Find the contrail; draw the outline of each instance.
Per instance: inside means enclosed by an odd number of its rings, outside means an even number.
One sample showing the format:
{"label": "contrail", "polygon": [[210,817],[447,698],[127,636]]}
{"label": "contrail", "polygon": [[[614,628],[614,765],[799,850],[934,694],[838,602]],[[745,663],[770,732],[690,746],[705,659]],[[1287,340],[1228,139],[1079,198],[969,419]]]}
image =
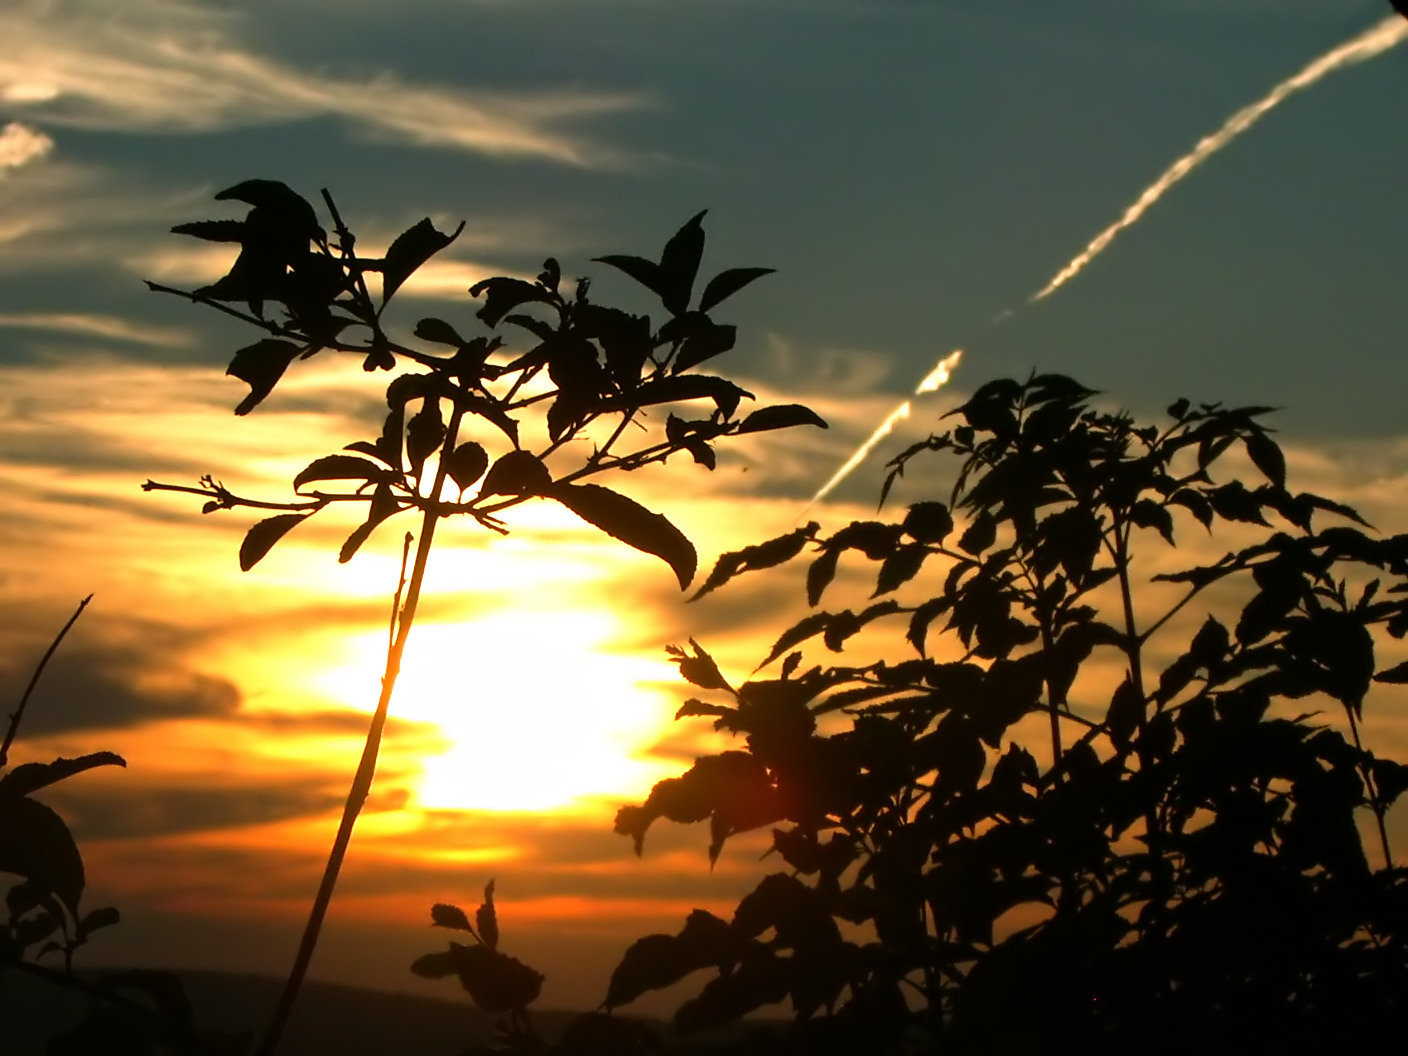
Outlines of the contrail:
{"label": "contrail", "polygon": [[1030,298],[1029,304],[1044,299],[1075,276],[1109,245],[1121,231],[1138,221],[1160,198],[1204,161],[1250,128],[1281,102],[1340,68],[1365,61],[1378,55],[1408,38],[1408,19],[1395,15],[1313,61],[1298,73],[1279,84],[1263,98],[1235,113],[1215,132],[1199,141],[1193,149],[1174,163],[1128,207],[1120,219],[1098,235],[1044,287]]}
{"label": "contrail", "polygon": [[[899,422],[909,417],[912,411],[912,399],[904,401],[889,414],[875,431],[817,492],[808,505],[807,509],[821,501],[864,460],[883,439],[888,436]],[[935,391],[947,382],[963,356],[962,349],[956,349],[937,364],[915,389],[914,397]]]}
{"label": "contrail", "polygon": [[[1408,21],[1395,14],[1324,55],[1272,89],[1266,96],[1236,112],[1215,132],[1201,139],[1191,151],[1176,161],[1128,207],[1120,219],[1098,235],[1042,288],[1028,299],[1028,305],[1043,300],[1073,278],[1112,243],[1119,233],[1139,220],[1162,196],[1206,160],[1253,126],[1282,101],[1341,68],[1371,59],[1408,38]],[[912,398],[895,409],[857,450],[814,495],[807,509],[826,498],[912,410]],[[945,357],[915,389],[915,396],[934,391],[948,381],[962,354],[960,349]],[[1014,315],[1009,308],[991,320],[997,325]]]}

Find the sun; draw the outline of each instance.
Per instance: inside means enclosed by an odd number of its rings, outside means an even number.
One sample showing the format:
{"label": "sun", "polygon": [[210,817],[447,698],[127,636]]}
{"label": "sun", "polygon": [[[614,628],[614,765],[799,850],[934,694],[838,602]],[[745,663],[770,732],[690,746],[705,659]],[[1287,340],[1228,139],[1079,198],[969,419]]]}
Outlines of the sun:
{"label": "sun", "polygon": [[[581,810],[642,797],[670,768],[648,754],[670,720],[676,703],[655,686],[677,680],[677,672],[667,661],[611,651],[611,643],[621,638],[622,620],[609,612],[514,610],[467,623],[418,623],[410,636],[391,709],[394,716],[437,724],[452,746],[443,754],[425,758],[415,800],[424,809],[553,812]],[[367,710],[369,688],[378,685],[386,643],[385,631],[345,639],[342,661],[317,678],[318,688],[351,706]]]}

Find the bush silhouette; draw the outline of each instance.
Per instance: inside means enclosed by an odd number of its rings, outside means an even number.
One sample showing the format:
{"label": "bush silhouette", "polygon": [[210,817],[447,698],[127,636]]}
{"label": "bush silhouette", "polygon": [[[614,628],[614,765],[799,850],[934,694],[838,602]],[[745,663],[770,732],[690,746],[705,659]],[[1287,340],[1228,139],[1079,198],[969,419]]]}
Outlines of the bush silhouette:
{"label": "bush silhouette", "polygon": [[[1311,1052],[1393,1036],[1408,1005],[1408,871],[1394,863],[1384,816],[1408,784],[1408,768],[1361,744],[1362,714],[1375,683],[1408,683],[1408,662],[1380,670],[1375,638],[1408,633],[1408,536],[1376,537],[1352,508],[1286,487],[1285,459],[1261,422],[1266,409],[1175,403],[1160,426],[1090,408],[1091,391],[1062,376],[989,382],[956,412],[959,425],[894,459],[884,491],[920,457],[942,452],[957,460],[951,494],[911,505],[898,519],[861,521],[824,536],[815,524],[720,558],[696,598],[744,574],[807,558],[806,599],[814,610],[831,589],[841,561],[874,566],[874,594],[862,610],[814,611],[782,633],[762,663],[777,672],[734,685],[699,645],[673,651],[683,677],[705,692],[678,712],[743,738],[739,747],[701,758],[615,819],[638,850],[655,821],[709,822],[711,858],[735,834],[767,827],[785,870],[767,876],[726,921],[696,909],[678,934],[647,936],[628,949],[603,1002],[611,1010],[704,968],[709,980],[673,1017],[686,1035],[785,1000],[795,1014],[789,1030],[752,1051],[803,1053],[1180,1051],[1204,1044]],[[1216,562],[1151,575],[1149,555],[1185,534],[1231,529],[1244,541]],[[803,664],[803,644],[840,653],[864,628],[885,636],[885,657],[859,666]],[[1244,451],[1260,480],[1214,476],[1230,451]],[[1122,669],[1103,689],[1092,675],[1103,665]]]}

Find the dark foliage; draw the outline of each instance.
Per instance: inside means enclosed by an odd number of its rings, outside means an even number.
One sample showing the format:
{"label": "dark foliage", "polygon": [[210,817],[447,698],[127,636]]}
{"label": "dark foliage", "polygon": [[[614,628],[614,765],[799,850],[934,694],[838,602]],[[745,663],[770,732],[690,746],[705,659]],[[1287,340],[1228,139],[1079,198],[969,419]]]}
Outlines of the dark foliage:
{"label": "dark foliage", "polygon": [[[741,747],[703,758],[618,814],[616,829],[640,847],[654,821],[710,822],[712,858],[734,834],[769,827],[781,863],[725,920],[696,909],[677,935],[648,935],[629,948],[607,987],[606,1011],[704,969],[708,981],[674,1014],[674,1031],[687,1036],[785,1001],[795,1016],[783,1034],[734,1045],[729,1051],[780,1053],[1052,1052],[1333,1051],[1393,1036],[1408,1009],[1408,870],[1394,864],[1384,815],[1408,786],[1408,769],[1361,744],[1362,714],[1374,683],[1408,683],[1408,664],[1379,669],[1375,642],[1408,633],[1408,536],[1377,537],[1352,508],[1286,487],[1285,459],[1260,420],[1267,409],[1174,403],[1161,427],[1090,409],[1090,391],[1061,376],[985,384],[956,414],[962,423],[894,459],[885,490],[922,454],[945,451],[960,460],[950,495],[914,504],[896,521],[858,521],[826,537],[814,525],[722,558],[700,592],[810,553],[807,598],[814,607],[832,586],[840,558],[874,565],[874,601],[864,610],[812,613],[783,633],[762,666],[784,658],[776,678],[755,677],[734,688],[700,645],[671,651],[684,678],[719,701],[688,700],[679,712],[743,737]],[[1220,533],[1232,523],[1244,543],[1214,563],[1146,577],[1164,592],[1136,584],[1147,556],[1185,532]],[[835,654],[870,623],[898,634],[890,657],[860,666],[803,666],[794,646],[818,641]],[[1239,447],[1262,480],[1218,479],[1213,470]],[[1090,671],[1120,669],[1114,691],[1097,700]],[[654,1037],[610,1049],[627,1054],[658,1051]],[[505,1051],[550,1051],[505,1038]]]}
{"label": "dark foliage", "polygon": [[[701,966],[716,973],[674,1019],[682,1032],[726,1021],[784,999],[796,1015],[781,1052],[979,1052],[1101,1050],[1181,1051],[1211,1042],[1302,1051],[1385,1036],[1408,1008],[1408,870],[1393,864],[1384,814],[1408,785],[1408,767],[1371,753],[1359,734],[1372,684],[1408,682],[1408,665],[1378,669],[1375,638],[1408,633],[1408,536],[1377,537],[1351,508],[1287,488],[1284,457],[1260,421],[1266,409],[1175,403],[1161,427],[1090,409],[1090,391],[1058,375],[985,384],[956,414],[962,423],[903,452],[892,464],[885,491],[920,454],[945,451],[959,459],[951,495],[911,506],[897,522],[856,522],[827,537],[807,529],[721,558],[705,589],[809,551],[808,602],[819,605],[842,559],[875,565],[875,601],[860,611],[814,612],[782,634],[764,664],[809,641],[836,652],[874,620],[903,639],[885,661],[801,669],[801,653],[789,653],[778,675],[731,688],[701,648],[675,654],[685,678],[723,699],[680,709],[744,738],[741,748],[699,759],[685,775],[659,783],[643,805],[621,809],[616,829],[640,845],[655,820],[710,821],[712,857],[732,834],[772,825],[773,852],[787,865],[741,902],[731,921],[691,919],[678,937],[652,936],[633,947],[611,983],[617,1004]],[[1178,593],[1155,603],[1136,583],[1136,555],[1230,522],[1258,537],[1211,564],[1149,577]],[[1101,703],[1078,677],[1098,664],[1123,668],[1117,689]],[[1262,480],[1216,479],[1216,464],[1239,447]],[[1358,821],[1376,833],[1366,853]],[[919,601],[892,597],[908,582]],[[1035,743],[1033,716],[1048,732]]]}

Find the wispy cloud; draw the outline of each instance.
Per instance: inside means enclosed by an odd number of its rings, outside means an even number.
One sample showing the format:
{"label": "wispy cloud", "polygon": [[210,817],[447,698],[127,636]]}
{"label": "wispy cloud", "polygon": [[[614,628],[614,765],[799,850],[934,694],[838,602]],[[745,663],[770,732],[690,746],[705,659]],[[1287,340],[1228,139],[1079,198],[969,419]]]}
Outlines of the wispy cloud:
{"label": "wispy cloud", "polygon": [[67,335],[98,338],[157,347],[181,347],[190,341],[190,334],[180,330],[137,323],[116,316],[78,313],[0,313],[0,327],[36,330]]}
{"label": "wispy cloud", "polygon": [[93,3],[30,4],[0,15],[0,102],[52,126],[143,132],[199,132],[324,116],[340,117],[367,132],[421,145],[503,156],[536,157],[572,165],[593,166],[620,162],[612,152],[558,128],[564,121],[638,108],[648,102],[641,95],[576,90],[522,93],[412,85],[387,72],[360,81],[296,69],[243,48],[231,31],[238,23],[230,17],[183,4],[146,1],[124,4],[119,15],[110,5]]}

